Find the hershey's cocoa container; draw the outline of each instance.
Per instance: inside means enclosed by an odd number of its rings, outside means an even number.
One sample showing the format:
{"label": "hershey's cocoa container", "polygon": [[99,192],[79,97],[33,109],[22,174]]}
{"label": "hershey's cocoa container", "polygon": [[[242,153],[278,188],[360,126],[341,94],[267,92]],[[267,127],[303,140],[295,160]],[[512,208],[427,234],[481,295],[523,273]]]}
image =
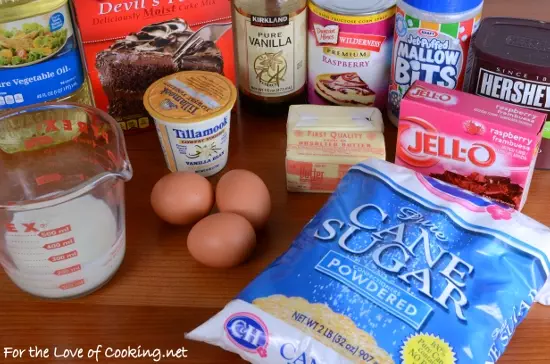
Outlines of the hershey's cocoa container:
{"label": "hershey's cocoa container", "polygon": [[310,104],[354,106],[375,106],[382,109],[386,107],[390,72],[393,41],[393,29],[395,20],[396,0],[310,0],[308,5],[309,11],[308,42],[308,100]]}
{"label": "hershey's cocoa container", "polygon": [[[544,112],[550,115],[550,23],[532,20],[511,18],[494,17],[484,19],[481,24],[479,30],[471,44],[471,51],[468,63],[468,74],[463,90],[474,94],[499,100],[512,104]],[[550,122],[547,121],[544,127],[542,142],[535,168],[544,169],[550,169]]]}

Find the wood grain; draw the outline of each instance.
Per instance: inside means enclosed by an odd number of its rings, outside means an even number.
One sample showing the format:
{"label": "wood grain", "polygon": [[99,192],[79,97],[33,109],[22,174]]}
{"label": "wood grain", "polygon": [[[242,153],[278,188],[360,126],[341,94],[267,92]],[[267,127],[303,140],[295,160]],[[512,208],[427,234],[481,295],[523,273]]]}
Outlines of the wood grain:
{"label": "wood grain", "polygon": [[[128,149],[134,169],[134,177],[126,186],[127,222],[127,252],[123,265],[112,281],[102,289],[89,296],[75,300],[54,302],[37,299],[22,292],[13,285],[4,274],[0,272],[0,349],[7,346],[21,348],[36,346],[43,348],[94,348],[101,343],[104,347],[123,348],[129,346],[151,349],[176,349],[184,345],[189,352],[186,360],[165,360],[161,362],[214,363],[241,362],[236,356],[214,347],[185,340],[183,334],[191,330],[217,312],[266,266],[286,249],[301,229],[326,201],[328,195],[308,194],[290,194],[286,192],[284,168],[285,119],[261,117],[241,113],[232,122],[231,144],[228,169],[239,168],[250,169],[262,177],[267,184],[273,199],[273,212],[268,225],[259,238],[259,246],[251,260],[242,266],[228,271],[213,270],[200,266],[189,256],[185,244],[188,229],[167,226],[155,216],[149,204],[149,194],[154,183],[167,171],[156,134],[148,133],[127,137]],[[541,364],[550,362],[550,308],[535,306],[524,323],[519,328],[507,352],[499,363],[516,363]],[[543,0],[486,0],[485,14],[493,16],[517,16],[549,20],[550,2]],[[532,185],[529,200],[524,213],[550,226],[548,210],[550,203],[550,172],[536,171]],[[389,123],[386,134],[389,159],[393,161],[396,131]],[[100,362],[111,363],[151,363],[151,360],[128,359],[115,361],[103,358]],[[38,362],[27,357],[22,360],[3,359],[3,350],[0,354],[0,363]],[[63,361],[73,363],[93,361],[72,359]],[[220,176],[212,177],[214,184]]]}

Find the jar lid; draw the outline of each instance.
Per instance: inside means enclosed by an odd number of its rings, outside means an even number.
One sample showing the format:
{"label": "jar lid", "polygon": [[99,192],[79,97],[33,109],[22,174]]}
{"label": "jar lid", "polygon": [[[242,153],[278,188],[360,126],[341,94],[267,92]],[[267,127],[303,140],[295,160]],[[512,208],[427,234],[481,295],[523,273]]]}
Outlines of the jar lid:
{"label": "jar lid", "polygon": [[0,0],[0,7],[5,7],[21,5],[35,0]]}
{"label": "jar lid", "polygon": [[360,1],[354,0],[341,0],[337,1],[331,0],[310,0],[310,3],[316,5],[321,8],[339,15],[367,15],[379,13],[390,9],[396,5],[396,0],[364,0]]}
{"label": "jar lid", "polygon": [[44,14],[55,10],[68,3],[69,0],[0,0],[0,25],[11,22]]}
{"label": "jar lid", "polygon": [[157,120],[174,123],[187,123],[200,122],[222,114],[232,109],[236,101],[237,91],[232,82],[227,78],[217,73],[202,71],[183,71],[160,79],[151,85],[147,90],[143,98],[144,106],[151,116]]}
{"label": "jar lid", "polygon": [[402,0],[407,4],[420,10],[442,14],[452,14],[464,12],[471,10],[476,8],[482,4],[484,0]]}

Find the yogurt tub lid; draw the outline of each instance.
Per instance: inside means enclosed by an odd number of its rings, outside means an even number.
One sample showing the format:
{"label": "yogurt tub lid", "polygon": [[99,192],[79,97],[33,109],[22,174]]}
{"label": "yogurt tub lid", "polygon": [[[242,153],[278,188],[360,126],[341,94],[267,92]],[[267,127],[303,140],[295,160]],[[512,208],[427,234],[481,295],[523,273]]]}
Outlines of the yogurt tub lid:
{"label": "yogurt tub lid", "polygon": [[396,5],[397,0],[364,0],[360,1],[356,0],[311,0],[311,3],[325,10],[342,15],[355,15],[359,16],[372,14],[388,10]]}
{"label": "yogurt tub lid", "polygon": [[145,108],[154,119],[174,123],[191,123],[200,122],[223,114],[232,109],[236,101],[238,91],[229,79],[217,73],[202,71],[183,71],[162,78],[153,83],[147,90],[143,99]]}

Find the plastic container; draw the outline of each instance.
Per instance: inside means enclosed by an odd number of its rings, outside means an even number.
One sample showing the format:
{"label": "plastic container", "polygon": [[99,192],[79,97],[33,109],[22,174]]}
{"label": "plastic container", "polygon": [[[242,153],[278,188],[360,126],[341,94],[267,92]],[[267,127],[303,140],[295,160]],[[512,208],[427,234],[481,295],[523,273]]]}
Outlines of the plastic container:
{"label": "plastic container", "polygon": [[125,228],[124,183],[133,177],[121,130],[114,119],[100,110],[75,104],[51,103],[15,109],[0,116],[0,207],[0,261],[7,274],[17,286],[28,293],[45,298],[67,298],[87,294],[102,286],[113,276],[122,262],[126,247]]}
{"label": "plastic container", "polygon": [[0,111],[50,101],[63,101],[93,104],[85,73],[83,67],[69,7],[68,0],[0,0],[0,36],[3,40],[0,45]]}
{"label": "plastic container", "polygon": [[393,56],[388,104],[388,115],[393,124],[397,126],[399,118],[399,106],[402,98],[412,84],[418,80],[461,91],[466,69],[468,51],[472,35],[476,32],[479,26],[483,4],[483,0],[398,0],[394,40]]}
{"label": "plastic container", "polygon": [[[550,23],[525,19],[495,17],[484,19],[477,33],[472,42],[468,65],[468,76],[463,89],[470,93],[507,102],[514,105],[521,106],[550,114],[550,60],[547,47],[539,46],[546,43],[550,37]],[[550,169],[550,122],[547,121],[543,131],[540,151],[536,164],[536,169]]]}
{"label": "plastic container", "polygon": [[192,171],[206,177],[214,175],[223,169],[227,163],[228,155],[231,110],[236,102],[237,94],[236,88],[229,79],[217,73],[201,71],[184,71],[162,78],[151,85],[147,90],[144,96],[144,106],[154,120],[168,168],[173,172],[178,171]]}

